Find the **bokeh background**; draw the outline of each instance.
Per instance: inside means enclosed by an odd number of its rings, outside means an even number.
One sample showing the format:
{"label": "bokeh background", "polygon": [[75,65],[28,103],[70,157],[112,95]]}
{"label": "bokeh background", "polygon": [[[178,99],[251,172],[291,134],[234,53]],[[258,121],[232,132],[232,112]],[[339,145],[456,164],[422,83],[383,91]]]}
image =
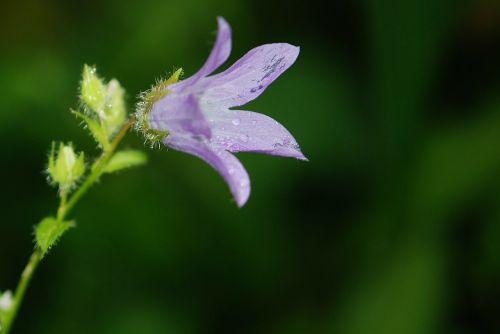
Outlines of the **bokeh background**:
{"label": "bokeh background", "polygon": [[[91,155],[96,146],[68,110],[77,105],[78,80],[84,63],[95,64],[104,78],[117,77],[126,89],[131,113],[138,93],[148,88],[155,79],[182,65],[189,76],[205,61],[215,36],[217,14],[225,16],[233,28],[233,53],[226,67],[256,45],[284,41],[301,46],[300,59],[259,98],[245,108],[269,114],[291,130],[311,162],[253,154],[238,154],[252,177],[253,193],[246,207],[238,210],[220,176],[197,158],[167,149],[149,151],[148,166],[104,177],[72,213],[78,224],[41,264],[16,322],[13,333],[175,334],[232,333],[286,334],[303,333],[410,333],[500,333],[500,3],[496,1],[418,0],[329,1],[315,0],[188,0],[176,1],[20,0],[0,2],[0,138],[1,146],[0,290],[13,289],[33,247],[32,226],[57,206],[56,191],[47,185],[43,171],[51,140],[71,141]],[[131,134],[123,146],[141,149],[142,139]]]}

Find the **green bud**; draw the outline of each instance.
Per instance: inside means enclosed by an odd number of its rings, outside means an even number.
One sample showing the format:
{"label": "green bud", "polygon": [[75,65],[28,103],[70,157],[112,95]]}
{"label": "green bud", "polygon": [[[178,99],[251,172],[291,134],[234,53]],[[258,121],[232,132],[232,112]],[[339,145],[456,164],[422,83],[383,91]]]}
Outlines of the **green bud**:
{"label": "green bud", "polygon": [[60,192],[66,192],[72,188],[72,187],[85,172],[85,167],[84,154],[82,151],[77,157],[71,144],[65,145],[60,142],[58,153],[55,152],[55,144],[53,141],[48,166],[48,173],[53,183],[59,185]]}
{"label": "green bud", "polygon": [[106,128],[107,132],[110,136],[114,135],[126,120],[126,113],[124,97],[125,93],[124,89],[122,88],[120,84],[116,79],[112,79],[107,85],[106,98],[106,102],[104,112],[104,116],[101,120]]}
{"label": "green bud", "polygon": [[2,319],[3,321],[4,316],[9,312],[13,304],[13,296],[11,291],[8,290],[4,292],[0,292],[0,324]]}
{"label": "green bud", "polygon": [[13,295],[11,291],[8,290],[2,293],[0,290],[0,332],[1,334],[3,329],[3,325],[7,320],[8,316],[11,314],[12,308],[14,304],[14,299]]}
{"label": "green bud", "polygon": [[125,121],[127,116],[124,98],[125,92],[117,80],[113,79],[107,84],[97,75],[95,67],[85,65],[82,76],[81,93],[81,100],[88,118],[83,120],[86,122],[94,137],[102,147],[106,148],[109,144],[110,139],[113,137]]}
{"label": "green bud", "polygon": [[106,101],[106,86],[102,80],[97,76],[95,67],[84,65],[83,76],[82,74],[81,95],[82,101],[91,109],[98,114],[102,114],[103,112]]}

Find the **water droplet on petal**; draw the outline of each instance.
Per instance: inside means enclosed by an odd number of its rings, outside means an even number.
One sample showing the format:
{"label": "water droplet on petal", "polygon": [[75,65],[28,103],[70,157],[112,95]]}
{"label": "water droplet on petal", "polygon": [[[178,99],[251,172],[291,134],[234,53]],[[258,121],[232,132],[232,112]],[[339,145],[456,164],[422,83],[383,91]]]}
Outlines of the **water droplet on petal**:
{"label": "water droplet on petal", "polygon": [[236,126],[238,126],[240,124],[240,120],[237,118],[236,118],[232,120],[232,124]]}
{"label": "water droplet on petal", "polygon": [[240,182],[240,186],[243,187],[248,187],[249,185],[249,181],[247,180],[241,180]]}
{"label": "water droplet on petal", "polygon": [[235,171],[233,168],[229,168],[228,172],[230,174],[228,175],[233,175]]}
{"label": "water droplet on petal", "polygon": [[244,142],[246,142],[244,143],[248,142],[249,138],[248,135],[244,134],[243,134],[239,136],[239,139]]}
{"label": "water droplet on petal", "polygon": [[256,125],[257,123],[256,119],[255,121],[254,119],[252,122],[252,125]]}

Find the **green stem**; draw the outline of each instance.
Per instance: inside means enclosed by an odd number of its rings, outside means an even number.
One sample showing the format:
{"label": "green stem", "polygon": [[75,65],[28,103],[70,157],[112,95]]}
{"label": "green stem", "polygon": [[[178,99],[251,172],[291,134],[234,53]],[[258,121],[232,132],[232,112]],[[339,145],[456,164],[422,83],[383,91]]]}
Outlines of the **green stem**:
{"label": "green stem", "polygon": [[42,256],[41,250],[37,247],[31,256],[29,261],[22,273],[17,287],[15,293],[11,308],[5,320],[4,326],[5,326],[1,332],[3,334],[9,333],[11,327],[24,296],[27,288],[40,261]]}
{"label": "green stem", "polygon": [[59,207],[57,211],[57,220],[58,222],[62,222],[64,218],[65,211],[64,208],[66,207],[67,197],[67,193],[68,192],[65,191],[61,192],[60,197],[61,198]]}
{"label": "green stem", "polygon": [[87,178],[75,192],[71,197],[63,208],[63,219],[67,214],[94,183],[98,180],[107,164],[109,160],[112,156],[118,145],[121,141],[127,132],[134,123],[135,119],[132,117],[126,121],[126,122],[115,137],[108,149],[106,149],[93,165],[91,170],[91,174]]}
{"label": "green stem", "polygon": [[[135,119],[131,116],[124,124],[107,149],[105,149],[101,155],[92,166],[90,174],[75,192],[68,200],[66,193],[61,193],[61,199],[59,207],[57,211],[57,221],[62,222],[71,209],[75,206],[80,199],[99,178],[102,174],[109,160],[113,155],[117,147],[125,135],[134,123]],[[42,250],[37,246],[32,254],[28,263],[23,271],[15,291],[11,308],[5,319],[4,328],[0,332],[2,334],[8,334],[14,321],[25,294],[27,288],[42,257]]]}

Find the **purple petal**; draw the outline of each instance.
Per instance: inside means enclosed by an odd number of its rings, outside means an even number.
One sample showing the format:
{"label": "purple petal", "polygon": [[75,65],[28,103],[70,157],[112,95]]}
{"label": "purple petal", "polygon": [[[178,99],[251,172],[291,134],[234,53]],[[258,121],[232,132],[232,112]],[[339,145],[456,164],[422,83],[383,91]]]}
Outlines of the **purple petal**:
{"label": "purple petal", "polygon": [[209,124],[199,108],[198,101],[194,95],[186,95],[168,94],[154,104],[149,119],[151,128],[162,131],[167,131],[173,134],[178,134],[189,133],[189,135],[211,137],[211,132]]}
{"label": "purple petal", "polygon": [[238,206],[242,207],[248,199],[250,194],[250,179],[245,169],[239,160],[232,154],[222,149],[212,147],[203,142],[194,139],[172,135],[164,138],[164,143],[168,146],[173,148],[196,156],[204,160],[219,172],[229,186],[232,194],[236,201]]}
{"label": "purple petal", "polygon": [[182,89],[197,82],[200,79],[210,74],[225,62],[229,57],[231,50],[231,29],[226,20],[222,17],[217,17],[218,25],[218,31],[216,41],[208,58],[202,67],[195,74],[188,78],[170,86],[172,89]]}
{"label": "purple petal", "polygon": [[208,87],[202,98],[202,102],[207,105],[230,108],[243,105],[256,98],[279,76],[294,63],[300,51],[299,47],[284,43],[278,43],[276,44],[268,44],[255,48],[250,51],[225,71],[221,73],[205,79]]}
{"label": "purple petal", "polygon": [[286,128],[273,119],[265,115],[259,113],[248,111],[227,110],[225,111],[215,111],[205,112],[209,121],[212,132],[212,137],[210,142],[231,152],[256,152],[279,156],[292,157],[303,160],[307,160],[300,150],[299,146],[296,141]]}

